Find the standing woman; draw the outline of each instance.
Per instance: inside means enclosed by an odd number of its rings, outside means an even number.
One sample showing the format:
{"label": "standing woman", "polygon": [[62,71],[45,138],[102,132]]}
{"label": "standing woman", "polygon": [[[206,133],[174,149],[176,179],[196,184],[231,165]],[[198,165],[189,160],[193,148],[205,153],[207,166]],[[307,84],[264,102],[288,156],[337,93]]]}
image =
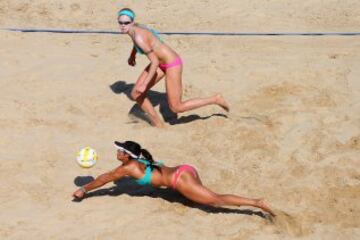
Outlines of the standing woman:
{"label": "standing woman", "polygon": [[173,50],[161,40],[160,36],[153,30],[142,25],[135,23],[135,14],[130,8],[123,8],[118,13],[118,21],[121,32],[127,34],[132,40],[134,45],[127,63],[131,66],[135,66],[136,62],[136,54],[138,53],[146,55],[150,63],[139,76],[131,93],[131,98],[139,104],[139,105],[148,115],[152,124],[157,127],[161,127],[165,126],[146,95],[149,89],[165,76],[166,78],[166,90],[170,109],[176,113],[180,113],[212,104],[216,104],[229,112],[229,107],[222,95],[218,94],[210,97],[189,99],[190,100],[182,101],[182,71],[183,65],[181,57]]}

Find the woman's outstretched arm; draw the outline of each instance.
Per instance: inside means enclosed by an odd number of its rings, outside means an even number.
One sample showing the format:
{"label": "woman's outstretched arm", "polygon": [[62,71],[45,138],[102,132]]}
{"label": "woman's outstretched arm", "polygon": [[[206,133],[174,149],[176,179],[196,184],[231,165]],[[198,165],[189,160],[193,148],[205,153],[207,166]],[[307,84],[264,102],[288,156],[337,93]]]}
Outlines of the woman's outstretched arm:
{"label": "woman's outstretched arm", "polygon": [[89,183],[83,186],[79,189],[74,192],[72,196],[78,198],[82,198],[86,192],[93,190],[102,186],[110,182],[115,181],[127,175],[128,175],[128,170],[126,166],[121,166],[111,171],[103,174],[97,177],[96,179]]}

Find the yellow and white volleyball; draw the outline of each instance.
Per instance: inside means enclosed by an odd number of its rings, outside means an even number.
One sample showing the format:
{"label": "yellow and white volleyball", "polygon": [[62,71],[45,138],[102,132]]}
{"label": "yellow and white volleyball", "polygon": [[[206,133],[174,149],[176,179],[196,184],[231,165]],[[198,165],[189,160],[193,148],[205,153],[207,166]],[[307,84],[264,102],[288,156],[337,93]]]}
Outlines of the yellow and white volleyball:
{"label": "yellow and white volleyball", "polygon": [[95,150],[90,147],[84,147],[78,152],[77,157],[76,159],[78,164],[82,167],[87,168],[93,167],[96,163],[98,159],[98,156]]}

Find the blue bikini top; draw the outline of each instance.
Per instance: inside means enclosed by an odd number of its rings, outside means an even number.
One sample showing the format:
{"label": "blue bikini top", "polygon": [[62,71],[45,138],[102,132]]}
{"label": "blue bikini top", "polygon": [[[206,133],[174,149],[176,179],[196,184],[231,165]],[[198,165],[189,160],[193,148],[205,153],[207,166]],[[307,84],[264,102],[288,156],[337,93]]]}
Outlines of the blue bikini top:
{"label": "blue bikini top", "polygon": [[[163,41],[160,36],[158,32],[155,30],[144,25],[139,25],[139,27],[149,30],[159,41],[160,39],[160,42],[164,42]],[[137,52],[137,53],[141,54],[145,54],[143,50],[135,44],[135,41],[134,44],[135,48]]]}
{"label": "blue bikini top", "polygon": [[145,173],[143,177],[139,179],[135,180],[139,185],[151,185],[152,171],[154,166],[159,166],[159,167],[163,165],[163,162],[161,161],[153,163],[149,163],[151,162],[146,159],[140,158],[136,160],[146,166],[145,171]]}

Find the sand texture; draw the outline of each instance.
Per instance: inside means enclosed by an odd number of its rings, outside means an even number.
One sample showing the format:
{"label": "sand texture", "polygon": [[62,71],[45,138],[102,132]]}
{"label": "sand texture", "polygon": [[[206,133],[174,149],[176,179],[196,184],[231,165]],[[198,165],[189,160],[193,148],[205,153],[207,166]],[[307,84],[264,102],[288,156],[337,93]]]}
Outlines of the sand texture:
{"label": "sand texture", "polygon": [[[281,37],[197,36],[163,36],[164,41],[178,52],[184,60],[183,87],[185,99],[222,92],[232,108],[228,114],[215,105],[173,116],[167,105],[164,82],[160,83],[151,90],[150,97],[167,122],[165,129],[156,129],[141,119],[141,112],[127,96],[141,71],[148,63],[146,57],[138,57],[137,66],[133,68],[126,64],[132,44],[128,37],[119,35],[28,33],[0,31],[0,83],[2,91],[0,98],[0,239],[227,239],[360,239],[360,36],[285,36]],[[133,8],[137,12],[139,22],[155,27],[160,31],[269,32],[340,32],[360,30],[360,2],[356,0],[340,1],[305,0],[301,1],[225,0],[219,10],[218,1],[201,0],[195,1],[108,1],[40,0],[36,1],[2,0],[0,4],[0,28],[40,28],[117,30],[116,11],[124,6]],[[81,202],[73,202],[71,195],[79,182],[99,175],[118,166],[112,141],[136,140],[156,158],[171,166],[187,163],[197,166],[204,184],[220,193],[233,193],[250,197],[264,197],[279,215],[274,219],[267,219],[255,208],[214,208],[195,205],[171,190],[146,188],[139,188],[129,181],[108,184]],[[97,150],[100,159],[92,169],[82,169],[75,163],[76,152],[83,146],[91,146]]]}

